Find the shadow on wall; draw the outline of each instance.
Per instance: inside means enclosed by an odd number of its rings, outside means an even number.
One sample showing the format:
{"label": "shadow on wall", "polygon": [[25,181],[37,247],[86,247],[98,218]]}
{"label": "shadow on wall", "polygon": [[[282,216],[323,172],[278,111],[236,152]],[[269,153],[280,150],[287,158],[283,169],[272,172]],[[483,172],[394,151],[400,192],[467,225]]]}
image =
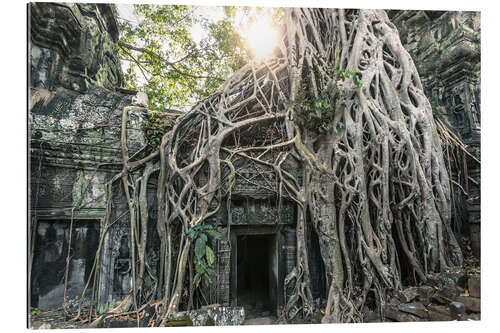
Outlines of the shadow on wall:
{"label": "shadow on wall", "polygon": [[[66,266],[66,259],[68,254],[70,227],[70,220],[38,220],[35,248],[33,260],[31,286],[31,299],[30,306],[39,308],[43,310],[53,309],[59,307],[63,304],[64,286],[64,278]],[[99,221],[90,221],[74,220],[71,241],[70,261],[66,294],[69,305],[79,298],[90,275],[96,252],[99,236]]]}

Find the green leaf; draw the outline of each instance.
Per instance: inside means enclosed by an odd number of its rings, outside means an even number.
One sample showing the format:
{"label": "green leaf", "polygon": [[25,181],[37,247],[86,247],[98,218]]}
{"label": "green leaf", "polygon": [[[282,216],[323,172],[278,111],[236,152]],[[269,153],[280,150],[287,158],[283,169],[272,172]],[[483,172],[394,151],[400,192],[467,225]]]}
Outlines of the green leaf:
{"label": "green leaf", "polygon": [[210,265],[210,266],[214,263],[215,259],[215,256],[213,250],[208,246],[206,246],[206,257],[208,265]]}
{"label": "green leaf", "polygon": [[315,112],[317,118],[321,119],[322,117],[322,110],[320,109],[316,109]]}
{"label": "green leaf", "polygon": [[195,259],[195,270],[201,274],[205,273],[206,269],[205,266],[201,260]]}
{"label": "green leaf", "polygon": [[[203,239],[203,242],[206,243],[208,239],[207,235],[203,233],[199,233],[198,237]],[[201,230],[203,230],[202,228]]]}
{"label": "green leaf", "polygon": [[361,79],[360,79],[358,75],[355,75],[353,79],[354,82],[357,87],[361,87],[363,83]]}
{"label": "green leaf", "polygon": [[207,231],[209,235],[213,237],[214,239],[218,240],[222,239],[222,237],[220,233],[214,230],[209,230]]}
{"label": "green leaf", "polygon": [[195,230],[191,229],[189,229],[186,234],[187,237],[192,240],[196,238],[196,234]]}
{"label": "green leaf", "polygon": [[202,272],[197,272],[194,277],[193,280],[193,284],[196,284],[201,276],[202,276]]}
{"label": "green leaf", "polygon": [[[129,60],[125,78],[127,87],[134,89],[143,89],[148,96],[148,106],[152,109],[179,108],[191,101],[209,95],[218,88],[221,82],[228,74],[237,70],[247,62],[244,43],[236,28],[234,11],[242,10],[238,7],[226,12],[226,16],[215,22],[210,21],[209,16],[198,12],[191,6],[159,5],[134,5],[134,11],[138,16],[140,24],[134,24],[125,20],[118,20],[119,30],[121,34],[118,48],[120,57]],[[153,52],[163,58],[176,60],[183,59],[176,64],[179,70],[193,76],[181,74],[173,71],[158,58],[146,53],[136,53],[121,45],[122,43],[146,49]],[[205,37],[198,41],[191,35],[190,30],[201,22],[207,33]],[[207,80],[196,79],[197,75],[203,76],[208,75],[212,77]],[[142,71],[146,72],[146,79],[141,75]]]}
{"label": "green leaf", "polygon": [[200,259],[205,255],[206,249],[205,251],[206,243],[206,235],[204,240],[201,236],[196,239],[194,253],[195,251],[195,258]]}
{"label": "green leaf", "polygon": [[211,284],[211,280],[208,274],[205,274],[204,277],[204,281],[206,286],[210,284]]}

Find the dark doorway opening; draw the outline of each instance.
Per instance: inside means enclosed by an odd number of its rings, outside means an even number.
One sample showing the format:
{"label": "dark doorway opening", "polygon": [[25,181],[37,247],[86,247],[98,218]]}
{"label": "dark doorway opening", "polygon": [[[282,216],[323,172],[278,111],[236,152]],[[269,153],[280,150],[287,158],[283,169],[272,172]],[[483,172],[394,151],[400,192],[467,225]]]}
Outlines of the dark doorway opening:
{"label": "dark doorway opening", "polygon": [[276,309],[277,301],[277,280],[276,235],[240,235],[237,240],[237,304],[244,307],[248,317],[257,316],[267,313],[274,314]]}
{"label": "dark doorway opening", "polygon": [[99,237],[99,220],[74,220],[70,244],[69,237],[71,220],[39,220],[37,224],[31,274],[30,306],[44,310],[56,308],[62,305],[64,292],[64,278],[66,267],[66,258],[68,254],[68,248],[71,243],[70,260],[66,295],[68,299],[75,299],[80,297],[86,283],[90,277],[97,249]]}

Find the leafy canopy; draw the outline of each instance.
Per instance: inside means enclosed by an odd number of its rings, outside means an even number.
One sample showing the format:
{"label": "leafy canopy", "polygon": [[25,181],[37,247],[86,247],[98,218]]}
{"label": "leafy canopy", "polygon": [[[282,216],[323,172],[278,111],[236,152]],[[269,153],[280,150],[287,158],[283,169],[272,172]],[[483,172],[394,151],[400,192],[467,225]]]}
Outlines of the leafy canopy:
{"label": "leafy canopy", "polygon": [[[133,22],[118,18],[121,37],[117,44],[125,69],[125,80],[128,89],[143,90],[149,97],[149,108],[154,110],[179,109],[213,93],[230,73],[240,68],[247,60],[242,38],[235,28],[234,19],[236,9],[232,7],[225,7],[223,18],[215,21],[206,15],[197,7],[182,5],[148,5],[140,4],[133,7],[139,22]],[[201,26],[204,32],[202,39],[191,34],[195,26]]]}

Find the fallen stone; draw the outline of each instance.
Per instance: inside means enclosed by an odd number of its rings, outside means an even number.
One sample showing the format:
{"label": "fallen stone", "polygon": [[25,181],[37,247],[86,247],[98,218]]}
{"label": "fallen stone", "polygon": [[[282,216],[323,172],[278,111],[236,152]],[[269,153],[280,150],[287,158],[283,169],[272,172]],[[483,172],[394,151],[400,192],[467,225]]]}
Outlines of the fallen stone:
{"label": "fallen stone", "polygon": [[456,300],[459,302],[463,303],[465,307],[468,312],[479,312],[481,311],[480,302],[480,298],[468,296],[458,296]]}
{"label": "fallen stone", "polygon": [[423,319],[428,319],[429,315],[427,310],[423,304],[416,302],[412,302],[414,303],[401,304],[398,306],[398,310],[411,314]]}
{"label": "fallen stone", "polygon": [[408,303],[414,300],[418,295],[417,288],[415,287],[410,287],[400,292],[397,296],[399,300],[403,303]]}
{"label": "fallen stone", "polygon": [[177,313],[171,313],[168,317],[167,321],[165,325],[167,327],[189,326],[194,326],[194,324],[189,315],[185,312],[179,312]]}
{"label": "fallen stone", "polygon": [[189,316],[192,321],[194,326],[215,326],[214,320],[211,317],[209,311],[205,312],[201,310],[199,311],[191,311],[189,315]]}
{"label": "fallen stone", "polygon": [[437,292],[433,294],[431,299],[432,301],[437,303],[446,305],[453,301],[453,299],[451,299],[445,296],[443,296],[443,294],[439,292]]}
{"label": "fallen stone", "polygon": [[52,329],[51,325],[49,323],[46,323],[42,324],[42,325],[37,328],[39,329]]}
{"label": "fallen stone", "polygon": [[384,310],[384,317],[391,320],[399,322],[410,322],[423,321],[422,319],[417,316],[414,315],[406,312],[401,311],[397,308],[392,306],[386,306]]}
{"label": "fallen stone", "polygon": [[430,304],[427,308],[429,316],[429,320],[432,321],[449,321],[453,320],[450,314],[450,311],[448,307],[442,305]]}
{"label": "fallen stone", "polygon": [[433,299],[438,302],[442,304],[448,304],[453,301],[460,293],[458,288],[465,288],[467,280],[465,274],[462,270],[458,269],[450,269],[446,271],[439,274],[428,275],[428,282],[436,289],[436,293],[433,295]]}
{"label": "fallen stone", "polygon": [[241,325],[245,318],[245,312],[243,307],[223,307],[219,306],[217,307],[211,307],[197,310],[177,312],[169,314],[166,324],[166,326],[218,326]]}
{"label": "fallen stone", "polygon": [[367,323],[381,322],[382,321],[379,314],[377,312],[373,311],[367,311],[365,314],[364,319],[363,321]]}
{"label": "fallen stone", "polygon": [[477,321],[481,320],[481,316],[480,313],[472,313],[468,316],[468,320],[472,320]]}
{"label": "fallen stone", "polygon": [[[124,320],[119,318],[113,317],[115,318],[104,319],[103,326],[101,327],[106,328],[132,328],[137,327],[137,321],[133,320]],[[141,328],[145,326],[140,324]]]}
{"label": "fallen stone", "polygon": [[430,286],[423,286],[421,287],[417,287],[416,289],[417,295],[418,293],[417,300],[420,301],[423,305],[427,306],[430,303],[435,292],[434,288]]}
{"label": "fallen stone", "polygon": [[480,277],[478,276],[472,276],[474,277],[470,277],[468,281],[468,285],[469,295],[473,297],[477,297],[479,298],[481,297],[480,282]]}
{"label": "fallen stone", "polygon": [[462,321],[466,320],[466,310],[464,304],[460,302],[451,302],[449,305],[451,319],[454,320]]}
{"label": "fallen stone", "polygon": [[400,297],[395,296],[393,297],[392,297],[388,300],[387,305],[388,306],[396,307],[402,303],[400,299],[398,298]]}
{"label": "fallen stone", "polygon": [[211,318],[215,321],[215,326],[224,326],[241,325],[245,318],[245,311],[243,307],[220,307],[209,310]]}

